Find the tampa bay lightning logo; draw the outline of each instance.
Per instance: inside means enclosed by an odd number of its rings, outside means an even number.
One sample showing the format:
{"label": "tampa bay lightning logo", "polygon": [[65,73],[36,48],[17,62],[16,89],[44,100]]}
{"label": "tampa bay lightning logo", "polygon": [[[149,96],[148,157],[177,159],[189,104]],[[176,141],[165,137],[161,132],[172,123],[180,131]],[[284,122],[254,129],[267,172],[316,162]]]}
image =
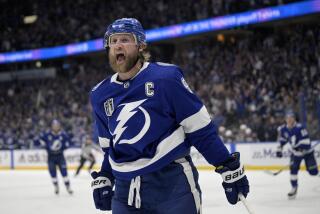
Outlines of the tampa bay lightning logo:
{"label": "tampa bay lightning logo", "polygon": [[[144,135],[146,134],[150,127],[151,121],[149,113],[140,105],[148,99],[143,100],[138,101],[122,104],[118,106],[124,106],[120,112],[117,118],[118,123],[113,133],[114,139],[114,143],[123,144],[132,144],[136,143],[143,138]],[[130,139],[123,139],[119,140],[124,132],[128,127],[129,126],[125,126],[126,124],[139,110],[143,113],[145,121],[143,126],[141,130],[140,130],[138,134]]]}
{"label": "tampa bay lightning logo", "polygon": [[54,140],[51,146],[50,147],[51,150],[53,151],[57,151],[61,149],[62,145],[61,141],[59,140]]}

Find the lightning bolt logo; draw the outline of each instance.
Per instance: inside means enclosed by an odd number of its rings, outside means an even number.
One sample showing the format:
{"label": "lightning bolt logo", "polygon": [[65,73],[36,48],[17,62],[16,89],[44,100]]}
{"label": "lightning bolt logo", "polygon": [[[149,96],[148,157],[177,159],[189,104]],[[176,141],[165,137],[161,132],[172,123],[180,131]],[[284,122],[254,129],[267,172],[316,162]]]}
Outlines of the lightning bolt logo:
{"label": "lightning bolt logo", "polygon": [[[138,101],[119,105],[124,106],[120,112],[117,118],[118,123],[114,131],[114,142],[120,144],[125,144],[123,143],[129,144],[133,144],[137,142],[145,135],[148,130],[150,126],[150,122],[151,122],[149,113],[142,107],[140,106],[144,101],[145,103],[146,99]],[[131,118],[138,112],[137,108],[143,112],[145,119],[145,123],[143,127],[140,132],[136,136],[129,140],[125,139],[118,141],[122,135],[123,133],[128,127],[126,126],[125,125],[130,118]]]}
{"label": "lightning bolt logo", "polygon": [[52,147],[50,147],[52,151],[58,151],[62,146],[60,140],[54,140],[54,141],[51,146]]}

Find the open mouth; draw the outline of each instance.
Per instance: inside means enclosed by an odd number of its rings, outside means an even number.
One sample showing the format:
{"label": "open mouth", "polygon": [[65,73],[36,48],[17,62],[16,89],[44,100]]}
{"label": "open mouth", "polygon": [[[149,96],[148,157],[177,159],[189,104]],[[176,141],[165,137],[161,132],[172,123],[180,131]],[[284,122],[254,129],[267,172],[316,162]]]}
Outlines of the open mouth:
{"label": "open mouth", "polygon": [[117,63],[121,63],[125,61],[125,55],[122,53],[118,53],[120,54],[116,54],[116,57]]}

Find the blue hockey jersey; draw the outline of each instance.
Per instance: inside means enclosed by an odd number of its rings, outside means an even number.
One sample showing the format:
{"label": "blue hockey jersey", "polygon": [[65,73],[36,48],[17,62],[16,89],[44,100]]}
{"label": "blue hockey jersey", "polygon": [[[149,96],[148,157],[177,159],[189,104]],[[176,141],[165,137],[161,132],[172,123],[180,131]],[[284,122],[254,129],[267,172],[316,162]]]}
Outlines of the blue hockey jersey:
{"label": "blue hockey jersey", "polygon": [[303,125],[299,123],[295,123],[293,127],[289,129],[286,125],[281,125],[283,126],[278,127],[279,141],[282,147],[287,143],[289,143],[291,147],[292,152],[297,155],[298,155],[303,151],[307,151],[311,149],[311,142],[308,133],[306,129]]}
{"label": "blue hockey jersey", "polygon": [[39,140],[40,145],[46,149],[49,157],[52,156],[63,155],[63,151],[70,146],[70,140],[68,136],[63,132],[61,131],[57,134],[52,133],[54,132],[48,131],[41,134]]}
{"label": "blue hockey jersey", "polygon": [[128,180],[134,177],[155,171],[175,160],[189,154],[191,146],[195,146],[198,151],[203,155],[210,164],[215,165],[220,164],[229,157],[229,153],[217,133],[215,128],[205,107],[196,95],[191,91],[183,77],[182,72],[178,66],[162,63],[145,63],[139,72],[131,79],[123,82],[119,81],[117,73],[101,82],[92,89],[91,98],[98,134],[99,142],[105,153],[101,171],[113,172],[114,177]]}

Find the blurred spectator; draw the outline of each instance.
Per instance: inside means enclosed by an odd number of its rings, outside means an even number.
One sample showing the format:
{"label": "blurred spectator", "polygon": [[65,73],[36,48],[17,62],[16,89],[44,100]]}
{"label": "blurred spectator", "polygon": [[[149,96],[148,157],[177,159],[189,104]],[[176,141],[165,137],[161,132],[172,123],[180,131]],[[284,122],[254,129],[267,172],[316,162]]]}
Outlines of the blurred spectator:
{"label": "blurred spectator", "polygon": [[[31,49],[65,44],[83,41],[91,39],[101,38],[105,31],[106,26],[113,20],[124,17],[134,17],[140,20],[147,29],[170,25],[190,21],[223,15],[287,3],[295,0],[252,0],[248,1],[228,0],[209,0],[187,1],[178,0],[174,1],[161,0],[151,3],[147,0],[123,1],[78,0],[74,1],[53,0],[49,1],[44,1],[24,0],[22,4],[20,1],[0,0],[0,16],[1,24],[5,27],[0,30],[0,52],[6,52],[24,49]],[[35,22],[28,24],[24,24],[24,18],[31,15],[37,15]]]}
{"label": "blurred spectator", "polygon": [[[199,40],[192,42],[178,44],[174,59],[175,64],[181,65],[187,77],[189,84],[205,102],[211,115],[215,117],[224,118],[220,124],[232,130],[237,141],[244,141],[246,129],[239,129],[241,123],[250,128],[252,136],[248,139],[256,139],[260,141],[276,141],[276,127],[282,122],[281,117],[286,108],[293,108],[297,113],[300,109],[300,103],[303,99],[310,114],[315,115],[316,110],[315,103],[320,94],[320,68],[319,63],[320,49],[319,45],[320,39],[320,25],[313,26],[297,26],[274,32],[265,33],[256,32],[251,36],[239,40],[233,39],[228,42],[218,42],[211,40]],[[307,123],[308,129],[312,130],[311,139],[320,139],[319,128],[316,117],[309,116]]]}
{"label": "blurred spectator", "polygon": [[[264,32],[257,31],[243,38],[228,38],[223,42],[219,42],[211,38],[204,37],[191,41],[176,44],[172,62],[181,66],[185,72],[186,78],[191,88],[201,97],[214,121],[219,126],[219,132],[226,142],[275,141],[277,136],[276,127],[282,123],[282,114],[288,107],[299,113],[301,99],[303,98],[307,111],[307,126],[311,139],[320,139],[319,124],[316,106],[320,96],[320,26],[318,25],[288,27],[279,30]],[[92,132],[92,121],[88,99],[91,88],[107,76],[109,69],[103,64],[99,64],[98,60],[88,61],[80,60],[76,66],[71,66],[61,73],[54,79],[23,81],[18,81],[0,84],[0,148],[33,148],[33,138],[48,127],[48,122],[55,118],[60,120],[68,133],[73,136],[73,141],[79,144],[81,137]],[[165,6],[160,2],[157,6],[162,10]]]}

